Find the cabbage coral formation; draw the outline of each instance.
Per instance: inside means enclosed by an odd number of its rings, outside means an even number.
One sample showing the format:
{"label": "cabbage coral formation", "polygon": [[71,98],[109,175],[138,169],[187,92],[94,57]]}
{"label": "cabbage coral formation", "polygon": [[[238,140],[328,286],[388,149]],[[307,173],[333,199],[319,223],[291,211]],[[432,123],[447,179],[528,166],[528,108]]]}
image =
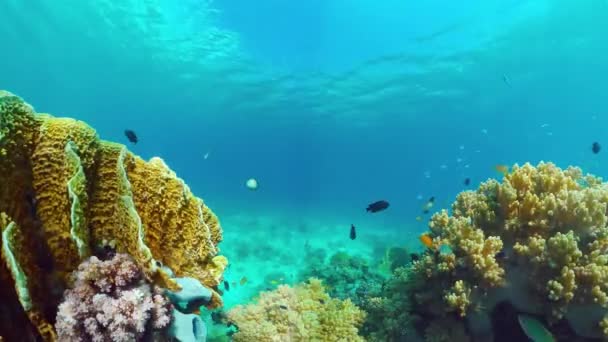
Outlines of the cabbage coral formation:
{"label": "cabbage coral formation", "polygon": [[[452,251],[448,253],[428,253],[411,267],[412,279],[419,280],[414,298],[417,307],[441,317],[451,312],[461,317],[478,316],[480,307],[491,306],[500,300],[509,300],[520,310],[544,315],[550,323],[566,317],[579,334],[597,336],[602,327],[604,336],[608,336],[608,317],[594,322],[591,328],[584,330],[571,313],[582,306],[606,313],[608,302],[608,232],[607,221],[608,186],[593,176],[583,176],[580,169],[571,167],[563,171],[550,163],[540,163],[537,167],[527,164],[520,166],[515,165],[510,173],[505,176],[502,183],[492,179],[482,184],[477,191],[466,191],[459,194],[453,206],[451,217],[445,210],[433,215],[430,224],[434,247],[448,245]],[[437,300],[436,293],[443,293],[441,300]]]}
{"label": "cabbage coral formation", "polygon": [[[0,301],[8,303],[16,298],[45,341],[57,338],[51,324],[61,293],[67,282],[69,274],[84,260],[100,248],[109,246],[119,252],[129,253],[144,272],[145,277],[160,285],[174,290],[179,288],[162,266],[167,266],[177,277],[193,277],[211,289],[218,285],[228,261],[218,254],[217,244],[223,239],[218,219],[203,202],[192,194],[187,186],[158,157],[146,162],[131,153],[122,145],[100,140],[94,130],[81,121],[35,113],[31,106],[12,94],[0,91],[0,208],[0,227],[2,231],[2,258],[4,262],[0,270],[0,279],[14,285],[15,293],[3,292]],[[221,297],[214,291],[210,307],[221,306]],[[0,335],[10,326],[0,323]]]}
{"label": "cabbage coral formation", "polygon": [[280,285],[276,290],[269,292],[262,292],[257,303],[245,306],[239,305],[228,312],[228,319],[238,327],[238,332],[233,336],[235,341],[365,341],[358,334],[358,328],[363,322],[365,314],[348,299],[342,301],[338,299],[333,299],[326,293],[320,280],[312,278],[308,283],[301,284],[293,288],[286,285]]}

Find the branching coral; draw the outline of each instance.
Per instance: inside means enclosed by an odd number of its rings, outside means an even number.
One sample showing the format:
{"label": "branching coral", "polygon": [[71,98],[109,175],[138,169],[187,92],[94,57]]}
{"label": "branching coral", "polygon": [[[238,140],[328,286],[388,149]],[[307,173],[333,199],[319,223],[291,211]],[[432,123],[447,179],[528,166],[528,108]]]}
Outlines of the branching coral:
{"label": "branching coral", "polygon": [[[432,216],[430,225],[431,235],[436,246],[447,245],[452,250],[449,255],[453,262],[446,264],[447,256],[442,253],[429,253],[411,267],[413,274],[432,286],[418,287],[413,296],[416,309],[441,317],[452,311],[467,318],[472,309],[493,304],[500,300],[509,300],[516,304],[519,310],[534,312],[539,310],[533,305],[539,302],[548,321],[554,322],[567,315],[573,303],[604,308],[608,307],[608,229],[607,224],[608,186],[593,176],[583,176],[581,170],[573,167],[563,170],[550,163],[540,163],[537,167],[527,164],[521,166],[515,165],[501,182],[490,180],[480,185],[478,191],[466,191],[458,195],[450,216],[446,210]],[[592,331],[577,330],[581,335],[596,336],[602,332],[597,321]],[[443,301],[439,301],[430,294],[444,292]],[[520,292],[510,290],[516,287]]]}
{"label": "branching coral", "polygon": [[171,305],[160,289],[145,282],[138,267],[127,254],[117,254],[110,260],[102,261],[94,256],[82,263],[75,274],[75,283],[73,288],[66,291],[64,302],[59,305],[56,325],[59,341],[113,341],[118,342],[139,341],[153,330],[159,330],[167,327],[171,320]]}
{"label": "branching coral", "polygon": [[292,288],[286,285],[281,285],[275,291],[261,293],[257,303],[235,307],[228,313],[228,317],[238,328],[238,332],[233,336],[235,341],[364,341],[358,334],[358,328],[363,322],[365,314],[348,299],[343,301],[331,298],[327,293],[319,280],[313,278],[308,282]]}
{"label": "branching coral", "polygon": [[[34,323],[44,340],[55,340],[54,332],[50,329],[60,297],[61,289],[66,285],[69,274],[86,258],[109,245],[119,252],[131,254],[145,277],[155,283],[174,290],[180,288],[163,269],[170,268],[176,277],[193,277],[212,290],[218,285],[227,262],[216,247],[222,238],[222,231],[217,218],[201,199],[193,195],[187,185],[170,170],[159,157],[147,162],[129,152],[125,146],[101,140],[93,129],[80,121],[35,113],[33,108],[14,95],[0,91],[0,204],[3,238],[1,279],[9,279],[30,321]],[[209,307],[221,306],[222,300],[218,293],[214,291]],[[11,328],[0,321],[0,335]],[[15,299],[0,298],[4,303]]]}

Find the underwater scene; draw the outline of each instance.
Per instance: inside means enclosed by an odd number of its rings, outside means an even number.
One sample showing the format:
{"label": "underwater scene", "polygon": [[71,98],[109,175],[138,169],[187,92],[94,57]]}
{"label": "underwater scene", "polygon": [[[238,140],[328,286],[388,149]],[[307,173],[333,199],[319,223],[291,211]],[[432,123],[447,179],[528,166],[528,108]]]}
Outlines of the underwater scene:
{"label": "underwater scene", "polygon": [[608,182],[608,19],[608,1],[602,0],[341,0],[88,0],[1,0],[0,15],[0,342],[104,341],[258,342],[273,341],[485,342],[608,341]]}

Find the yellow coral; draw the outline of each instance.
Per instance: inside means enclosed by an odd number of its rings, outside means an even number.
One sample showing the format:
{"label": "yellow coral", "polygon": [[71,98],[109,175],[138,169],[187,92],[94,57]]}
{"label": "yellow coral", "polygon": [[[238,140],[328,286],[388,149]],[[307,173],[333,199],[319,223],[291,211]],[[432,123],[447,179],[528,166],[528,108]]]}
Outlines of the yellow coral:
{"label": "yellow coral", "polygon": [[[127,252],[133,256],[148,278],[174,290],[179,287],[157,265],[161,263],[173,270],[175,275],[196,278],[209,288],[217,287],[227,263],[226,257],[218,256],[217,244],[222,240],[221,228],[217,218],[201,199],[194,196],[186,184],[157,157],[147,162],[129,152],[125,146],[100,140],[94,130],[83,122],[67,118],[56,118],[46,114],[36,114],[33,109],[19,98],[9,93],[0,91],[0,150],[5,152],[0,161],[0,212],[2,216],[3,246],[3,259],[7,267],[0,268],[2,279],[11,278],[25,310],[46,340],[54,340],[48,336],[48,322],[53,320],[54,310],[48,308],[57,305],[60,293],[50,289],[59,288],[69,280],[68,274],[96,249],[109,243],[120,252]],[[212,307],[221,305],[221,297],[213,290]],[[45,270],[41,269],[41,260],[46,261]]]}
{"label": "yellow coral", "polygon": [[444,297],[445,300],[450,308],[458,313],[463,318],[466,314],[467,310],[471,303],[470,301],[471,289],[465,282],[461,280],[457,280],[452,288]]}
{"label": "yellow coral", "polygon": [[[452,249],[454,260],[446,264],[446,257],[435,253],[429,253],[412,266],[412,274],[425,277],[425,281],[413,298],[432,298],[429,292],[437,287],[425,288],[426,284],[441,284],[446,302],[445,311],[455,310],[463,315],[463,307],[480,304],[492,291],[506,284],[505,279],[516,281],[517,286],[530,291],[526,296],[541,302],[548,321],[554,321],[566,314],[570,303],[595,305],[608,311],[608,186],[599,179],[590,175],[584,176],[579,168],[572,167],[563,170],[550,163],[541,162],[536,167],[528,164],[514,166],[501,182],[490,180],[481,184],[477,191],[465,191],[458,195],[452,207],[452,216],[445,211],[434,214],[429,226],[435,243],[448,245]],[[528,275],[524,278],[517,276],[524,268]],[[464,289],[463,284],[468,284],[469,296]],[[421,306],[430,302],[416,301]],[[602,324],[608,327],[608,318]]]}
{"label": "yellow coral", "polygon": [[228,319],[238,326],[238,331],[234,336],[234,341],[359,341],[364,341],[358,334],[358,328],[364,320],[365,313],[358,308],[348,299],[343,301],[330,298],[319,279],[311,278],[309,282],[292,288],[286,285],[282,285],[272,292],[263,292],[255,304],[237,306],[228,312]]}

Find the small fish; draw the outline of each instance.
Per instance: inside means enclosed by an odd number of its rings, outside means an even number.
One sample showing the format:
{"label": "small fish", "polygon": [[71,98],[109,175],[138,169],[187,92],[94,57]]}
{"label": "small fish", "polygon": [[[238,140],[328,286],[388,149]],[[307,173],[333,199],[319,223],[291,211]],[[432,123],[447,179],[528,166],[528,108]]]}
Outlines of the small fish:
{"label": "small fish", "polygon": [[529,339],[534,342],[554,342],[557,340],[555,338],[542,322],[533,316],[522,313],[518,315],[518,319],[520,326]]}
{"label": "small fish", "polygon": [[234,281],[230,283],[232,284],[231,285],[234,287],[236,287],[237,283]]}
{"label": "small fish", "polygon": [[368,206],[366,209],[367,212],[375,213],[387,209],[389,206],[389,202],[388,202],[384,200],[379,200],[381,201],[377,201],[370,204]]}
{"label": "small fish", "polygon": [[430,209],[433,207],[435,199],[434,196],[430,198],[429,199],[425,204],[422,209],[423,209],[423,213],[425,214],[429,213]]}
{"label": "small fish", "polygon": [[428,234],[425,233],[425,234],[420,235],[419,239],[424,246],[430,249],[434,248],[433,247],[433,241],[432,237]]}
{"label": "small fish", "polygon": [[418,261],[419,259],[419,255],[415,253],[410,253],[410,259],[413,261]]}
{"label": "small fish", "polygon": [[131,143],[135,144],[138,142],[138,138],[136,134],[133,130],[128,129],[124,131],[124,133],[127,138]]}
{"label": "small fish", "polygon": [[229,291],[230,289],[230,285],[228,281],[224,281],[223,284],[224,282],[224,287],[226,291]]}
{"label": "small fish", "polygon": [[280,308],[284,310],[287,310],[289,308],[287,306],[283,305],[279,305]]}
{"label": "small fish", "polygon": [[593,142],[592,147],[592,152],[595,154],[599,153],[601,149],[601,147],[599,143],[597,142]]}
{"label": "small fish", "polygon": [[495,166],[495,170],[504,175],[508,174],[509,170],[509,166],[500,164]]}
{"label": "small fish", "polygon": [[505,74],[503,74],[502,78],[504,83],[508,86],[511,87],[511,83],[509,77]]}
{"label": "small fish", "polygon": [[242,277],[239,283],[241,286],[247,283],[247,279],[244,275],[244,277]]}
{"label": "small fish", "polygon": [[497,253],[496,252],[495,258],[498,259],[504,259],[506,257],[506,253],[502,250]]}
{"label": "small fish", "polygon": [[321,304],[325,304],[325,301],[323,299],[319,299],[319,301]]}
{"label": "small fish", "polygon": [[421,216],[417,216],[416,218],[416,222],[417,221],[419,222],[423,220],[423,217]]}
{"label": "small fish", "polygon": [[203,157],[205,160],[208,159],[209,155],[209,152],[206,152]]}
{"label": "small fish", "polygon": [[270,281],[271,285],[275,285],[279,284],[279,281],[275,280],[272,280]]}
{"label": "small fish", "polygon": [[540,126],[541,128],[545,128],[549,126],[549,124],[545,123]]}
{"label": "small fish", "polygon": [[354,225],[352,224],[351,223],[350,234],[350,239],[352,240],[356,239],[356,229]]}
{"label": "small fish", "polygon": [[484,128],[482,130],[481,128],[481,133],[485,135],[486,134],[488,134],[488,130]]}
{"label": "small fish", "polygon": [[469,186],[471,182],[470,178],[465,178],[464,183],[465,186]]}

